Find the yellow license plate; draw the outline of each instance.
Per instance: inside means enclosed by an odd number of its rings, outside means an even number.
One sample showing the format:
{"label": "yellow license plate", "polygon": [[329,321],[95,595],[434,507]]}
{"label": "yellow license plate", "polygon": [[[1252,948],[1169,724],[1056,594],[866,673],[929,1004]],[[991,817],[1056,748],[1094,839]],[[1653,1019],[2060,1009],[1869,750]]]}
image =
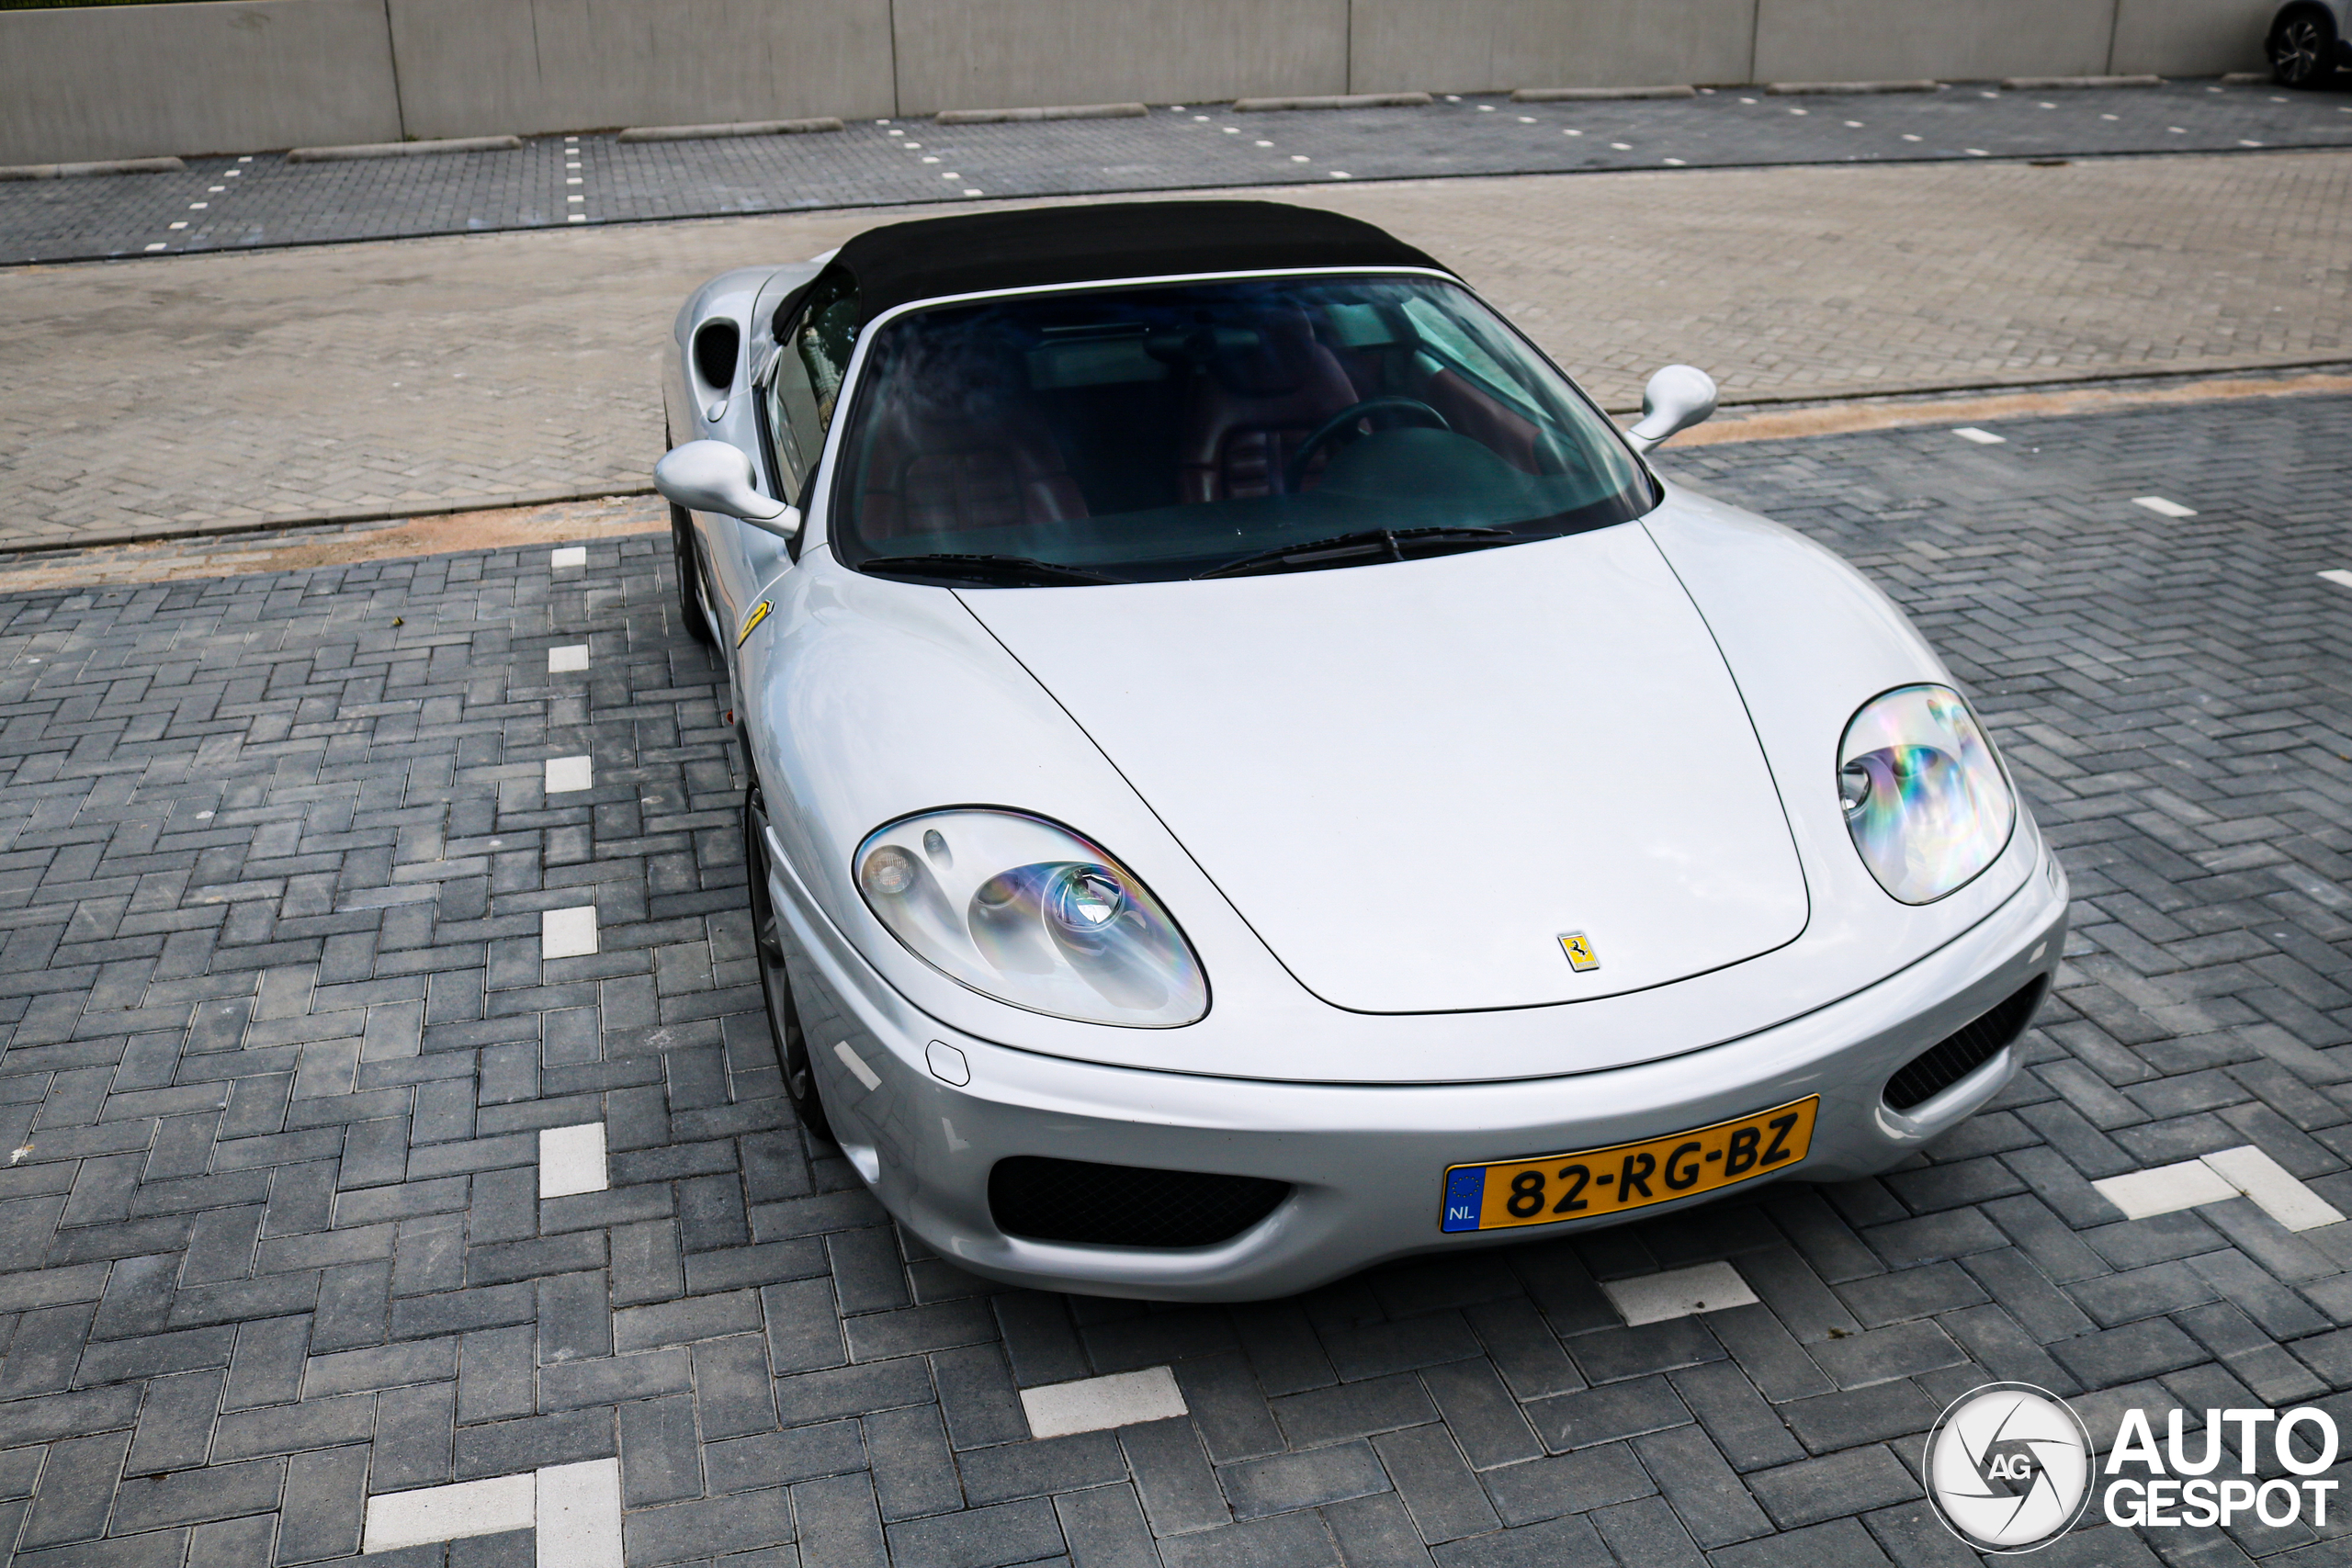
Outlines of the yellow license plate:
{"label": "yellow license plate", "polygon": [[1787,1168],[1806,1155],[1820,1101],[1816,1095],[1736,1119],[1669,1135],[1580,1152],[1448,1168],[1441,1228],[1448,1233],[1532,1225],[1612,1214],[1712,1191]]}

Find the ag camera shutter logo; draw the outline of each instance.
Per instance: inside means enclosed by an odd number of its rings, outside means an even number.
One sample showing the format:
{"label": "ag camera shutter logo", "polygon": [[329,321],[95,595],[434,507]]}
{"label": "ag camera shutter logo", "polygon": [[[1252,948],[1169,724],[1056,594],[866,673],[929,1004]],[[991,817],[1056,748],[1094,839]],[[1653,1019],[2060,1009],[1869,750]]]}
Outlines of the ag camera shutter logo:
{"label": "ag camera shutter logo", "polygon": [[2030,1384],[2003,1382],[1973,1389],[1949,1406],[1928,1436],[1925,1470],[1929,1495],[1944,1525],[1972,1548],[1996,1554],[2038,1551],[2066,1532],[2081,1517],[2089,1501],[2092,1477],[2091,1445],[2086,1428],[2070,1406],[2049,1392]]}

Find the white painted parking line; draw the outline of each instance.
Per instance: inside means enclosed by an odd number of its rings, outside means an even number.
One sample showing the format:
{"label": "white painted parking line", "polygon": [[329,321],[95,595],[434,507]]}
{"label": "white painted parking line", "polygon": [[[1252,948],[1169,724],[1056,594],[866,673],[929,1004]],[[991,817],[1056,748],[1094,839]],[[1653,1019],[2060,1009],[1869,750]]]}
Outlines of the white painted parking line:
{"label": "white painted parking line", "polygon": [[2305,1231],[2342,1222],[2346,1216],[2256,1145],[2244,1145],[2204,1156],[2204,1163],[2244,1193],[2289,1231]]}
{"label": "white painted parking line", "polygon": [[618,1459],[605,1459],[541,1468],[537,1473],[537,1568],[623,1568],[622,1508]]}
{"label": "white painted parking line", "polygon": [[2199,515],[2194,510],[2164,497],[2152,495],[2132,498],[2132,503],[2168,518],[2185,518]]}
{"label": "white painted parking line", "polygon": [[1981,445],[2006,444],[2007,437],[1975,427],[1957,427],[1951,433],[1963,440]]}
{"label": "white painted parking line", "polygon": [[1170,1369],[1164,1365],[1139,1371],[1020,1390],[1020,1395],[1034,1438],[1041,1439],[1182,1416],[1190,1412]]}
{"label": "white painted parking line", "polygon": [[2235,1187],[2199,1158],[2094,1181],[2092,1187],[2130,1219],[2138,1220],[2240,1197]]}
{"label": "white painted parking line", "polygon": [[550,673],[582,671],[589,668],[588,645],[567,645],[549,648],[548,651],[548,669]]}
{"label": "white painted parking line", "polygon": [[601,1122],[540,1130],[538,1136],[538,1170],[539,1198],[546,1199],[605,1190],[609,1186],[605,1127]]}
{"label": "white painted parking line", "polygon": [[537,1529],[535,1560],[539,1568],[622,1568],[623,1553],[618,1459],[604,1459],[547,1467],[519,1474],[379,1495],[367,1500],[362,1552],[375,1554],[458,1540]]}
{"label": "white painted parking line", "polygon": [[550,562],[551,570],[571,567],[584,567],[586,563],[586,549],[584,546],[557,547],[551,552]]}
{"label": "white painted parking line", "polygon": [[546,759],[544,792],[548,794],[588,790],[593,787],[593,761],[590,756],[582,755]]}
{"label": "white painted parking line", "polygon": [[1635,1278],[1602,1281],[1602,1287],[1629,1326],[1635,1326],[1757,1303],[1758,1299],[1732,1263],[1720,1261]]}
{"label": "white painted parking line", "polygon": [[2352,588],[2352,570],[2339,569],[2320,571],[2317,575],[2322,579],[2344,587]]}
{"label": "white painted parking line", "polygon": [[527,1473],[376,1495],[367,1501],[362,1552],[371,1554],[418,1545],[532,1528],[536,1521],[536,1476]]}
{"label": "white painted parking line", "polygon": [[2290,1231],[2308,1230],[2342,1222],[2346,1216],[2256,1146],[2242,1145],[2199,1158],[2092,1182],[2094,1189],[2134,1221],[2246,1196]]}
{"label": "white painted parking line", "polygon": [[547,960],[595,954],[600,951],[596,913],[594,905],[547,910],[542,912],[542,959]]}

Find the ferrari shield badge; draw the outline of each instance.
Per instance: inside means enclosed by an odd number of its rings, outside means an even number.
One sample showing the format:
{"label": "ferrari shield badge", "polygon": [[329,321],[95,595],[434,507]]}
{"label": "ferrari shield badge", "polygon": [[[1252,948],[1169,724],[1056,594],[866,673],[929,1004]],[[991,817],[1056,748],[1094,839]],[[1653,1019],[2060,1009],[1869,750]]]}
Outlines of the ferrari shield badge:
{"label": "ferrari shield badge", "polygon": [[762,600],[752,610],[746,618],[739,633],[736,645],[740,649],[752,633],[772,612],[772,601]]}
{"label": "ferrari shield badge", "polygon": [[1580,931],[1563,934],[1558,940],[1574,971],[1580,973],[1595,970],[1600,967],[1600,962],[1586,934]]}

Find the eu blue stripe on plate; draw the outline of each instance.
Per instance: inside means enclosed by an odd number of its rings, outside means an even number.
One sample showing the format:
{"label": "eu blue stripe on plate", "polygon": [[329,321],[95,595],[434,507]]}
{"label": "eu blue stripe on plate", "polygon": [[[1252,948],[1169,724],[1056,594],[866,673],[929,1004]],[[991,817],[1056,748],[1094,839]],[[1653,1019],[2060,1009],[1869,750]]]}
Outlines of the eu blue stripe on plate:
{"label": "eu blue stripe on plate", "polygon": [[1485,1174],[1484,1167],[1470,1167],[1454,1169],[1448,1176],[1442,1230],[1449,1233],[1478,1230]]}

